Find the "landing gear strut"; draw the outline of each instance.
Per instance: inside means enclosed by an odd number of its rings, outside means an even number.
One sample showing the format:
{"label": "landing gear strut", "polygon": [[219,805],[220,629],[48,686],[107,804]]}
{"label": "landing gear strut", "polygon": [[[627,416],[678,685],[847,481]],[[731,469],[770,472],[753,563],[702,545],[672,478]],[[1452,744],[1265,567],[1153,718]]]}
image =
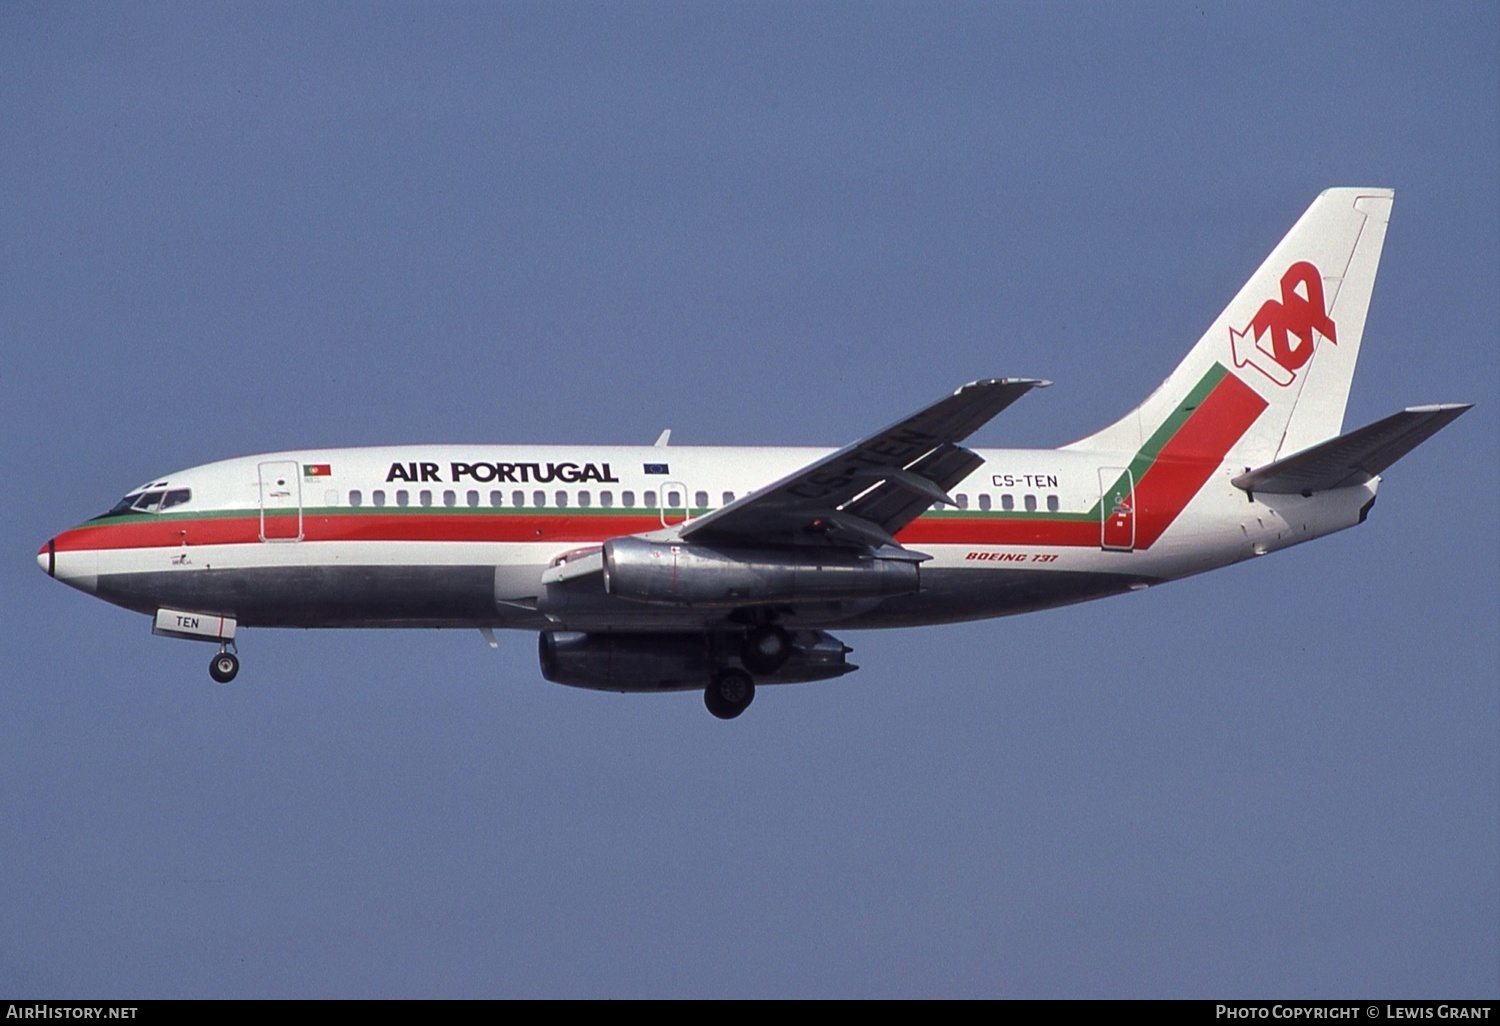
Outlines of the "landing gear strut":
{"label": "landing gear strut", "polygon": [[749,674],[737,669],[724,669],[716,673],[705,690],[704,699],[708,711],[720,719],[732,719],[740,715],[753,702],[755,691],[754,683]]}
{"label": "landing gear strut", "polygon": [[226,684],[232,681],[238,673],[239,667],[239,660],[235,654],[224,648],[210,661],[209,671],[211,678],[217,683]]}

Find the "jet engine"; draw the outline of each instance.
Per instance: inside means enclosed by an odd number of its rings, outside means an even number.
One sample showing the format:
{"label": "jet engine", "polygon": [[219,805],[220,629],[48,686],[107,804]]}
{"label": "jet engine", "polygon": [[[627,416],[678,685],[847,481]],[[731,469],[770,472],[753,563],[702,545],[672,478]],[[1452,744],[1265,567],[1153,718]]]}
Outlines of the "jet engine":
{"label": "jet engine", "polygon": [[[716,672],[737,659],[739,635],[730,633],[722,637],[707,633],[591,633],[550,631],[539,634],[539,656],[542,674],[549,681],[580,688],[618,692],[702,689]],[[823,631],[804,630],[791,632],[792,652],[773,674],[757,676],[756,681],[766,684],[795,683],[835,678],[858,669],[844,658],[853,650]]]}
{"label": "jet engine", "polygon": [[774,548],[724,547],[652,541],[636,537],[621,537],[606,542],[602,548],[605,591],[617,597],[646,603],[716,607],[732,607],[761,603],[853,600],[913,593],[919,590],[919,564],[910,558],[881,558],[865,553],[833,548]]}

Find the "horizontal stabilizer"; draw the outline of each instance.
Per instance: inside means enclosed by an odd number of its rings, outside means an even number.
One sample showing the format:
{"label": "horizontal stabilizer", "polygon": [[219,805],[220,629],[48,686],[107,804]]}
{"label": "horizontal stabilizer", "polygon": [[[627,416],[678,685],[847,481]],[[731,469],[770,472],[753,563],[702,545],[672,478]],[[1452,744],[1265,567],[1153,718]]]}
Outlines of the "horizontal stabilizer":
{"label": "horizontal stabilizer", "polygon": [[1248,492],[1309,495],[1316,492],[1363,484],[1379,474],[1470,408],[1473,404],[1440,404],[1411,408],[1238,476],[1231,483]]}

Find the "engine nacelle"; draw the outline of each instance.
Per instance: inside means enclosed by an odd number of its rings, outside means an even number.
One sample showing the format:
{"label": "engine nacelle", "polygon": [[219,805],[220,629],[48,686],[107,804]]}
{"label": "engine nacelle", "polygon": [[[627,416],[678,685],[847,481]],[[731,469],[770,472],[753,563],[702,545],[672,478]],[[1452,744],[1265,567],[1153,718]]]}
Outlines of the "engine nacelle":
{"label": "engine nacelle", "polygon": [[[717,639],[706,633],[590,633],[551,631],[539,634],[539,658],[543,676],[550,681],[574,687],[618,692],[701,689],[706,686],[715,668],[733,662],[736,634]],[[792,654],[774,674],[756,676],[757,682],[767,684],[794,683],[839,677],[858,668],[844,658],[851,650],[823,631],[804,630],[792,632]]]}
{"label": "engine nacelle", "polygon": [[919,589],[919,564],[910,560],[883,559],[836,548],[757,548],[717,547],[625,537],[612,539],[603,545],[605,591],[617,597],[647,603],[731,608],[755,603],[854,600],[913,593]]}
{"label": "engine nacelle", "polygon": [[549,681],[576,687],[608,691],[673,690],[704,687],[710,676],[712,667],[709,637],[704,633],[682,634],[590,633],[551,631],[539,635],[539,657],[542,674]]}

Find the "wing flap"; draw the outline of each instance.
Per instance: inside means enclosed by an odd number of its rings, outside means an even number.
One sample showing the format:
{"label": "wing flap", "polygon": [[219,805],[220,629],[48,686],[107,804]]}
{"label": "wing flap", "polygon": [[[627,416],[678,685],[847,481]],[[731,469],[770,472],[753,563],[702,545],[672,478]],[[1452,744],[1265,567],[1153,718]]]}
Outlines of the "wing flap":
{"label": "wing flap", "polygon": [[1275,494],[1305,494],[1358,485],[1371,480],[1470,408],[1473,404],[1440,404],[1409,408],[1386,418],[1235,477],[1231,483],[1245,491]]}
{"label": "wing flap", "polygon": [[898,524],[905,526],[939,501],[935,496],[940,496],[943,504],[956,505],[946,494],[984,461],[970,450],[950,443],[939,447],[923,457],[909,470],[900,473],[929,482],[931,491],[918,493],[899,478],[886,478],[887,487],[873,489],[853,500],[847,508],[848,512],[878,524]]}

